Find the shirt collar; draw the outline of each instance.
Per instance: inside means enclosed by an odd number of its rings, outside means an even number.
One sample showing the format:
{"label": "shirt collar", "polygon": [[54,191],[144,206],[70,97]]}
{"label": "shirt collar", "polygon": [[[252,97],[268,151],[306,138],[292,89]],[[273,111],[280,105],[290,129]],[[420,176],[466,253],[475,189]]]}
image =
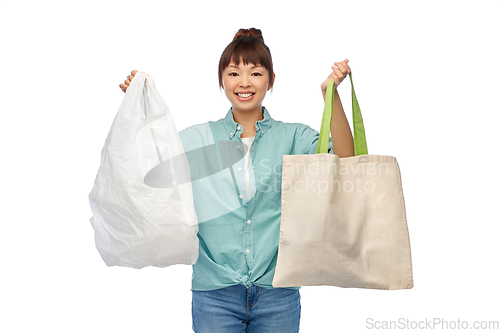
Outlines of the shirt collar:
{"label": "shirt collar", "polygon": [[[256,122],[256,136],[258,135],[261,137],[266,134],[269,129],[271,128],[273,120],[267,110],[263,105],[262,110],[264,118]],[[243,127],[239,124],[235,122],[232,112],[232,108],[230,108],[224,120],[225,126],[230,139],[232,139],[238,132],[241,133],[243,132]]]}

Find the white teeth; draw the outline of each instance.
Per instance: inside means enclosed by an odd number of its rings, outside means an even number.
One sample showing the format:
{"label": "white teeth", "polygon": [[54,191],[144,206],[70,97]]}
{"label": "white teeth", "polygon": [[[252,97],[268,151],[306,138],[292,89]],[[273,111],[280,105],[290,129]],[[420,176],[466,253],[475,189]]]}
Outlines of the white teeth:
{"label": "white teeth", "polygon": [[253,94],[252,93],[248,93],[246,94],[238,94],[238,96],[245,98],[249,97]]}

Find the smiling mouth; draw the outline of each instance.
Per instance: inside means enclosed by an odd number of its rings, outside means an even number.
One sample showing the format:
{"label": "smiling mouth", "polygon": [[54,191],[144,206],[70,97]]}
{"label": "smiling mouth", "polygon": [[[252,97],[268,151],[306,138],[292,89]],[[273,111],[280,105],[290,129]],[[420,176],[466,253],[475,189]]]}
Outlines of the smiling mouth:
{"label": "smiling mouth", "polygon": [[243,98],[247,98],[254,95],[256,93],[246,93],[242,94],[240,93],[236,93],[236,95]]}

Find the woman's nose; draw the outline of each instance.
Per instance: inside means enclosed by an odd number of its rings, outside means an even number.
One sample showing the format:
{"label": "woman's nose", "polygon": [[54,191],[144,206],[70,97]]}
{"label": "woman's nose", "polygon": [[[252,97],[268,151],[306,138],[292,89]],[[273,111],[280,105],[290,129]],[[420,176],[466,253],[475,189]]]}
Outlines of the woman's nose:
{"label": "woman's nose", "polygon": [[243,75],[242,74],[240,82],[240,86],[245,87],[249,86],[251,84],[249,78]]}

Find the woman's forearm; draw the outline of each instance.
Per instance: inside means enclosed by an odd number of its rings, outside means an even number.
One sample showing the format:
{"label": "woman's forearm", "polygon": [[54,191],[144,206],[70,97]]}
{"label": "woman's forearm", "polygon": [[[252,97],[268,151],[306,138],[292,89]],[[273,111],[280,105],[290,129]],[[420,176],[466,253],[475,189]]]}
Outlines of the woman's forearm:
{"label": "woman's forearm", "polygon": [[[334,154],[340,157],[347,157],[354,156],[354,145],[352,133],[344,111],[342,105],[337,89],[335,89],[331,126],[331,134],[333,150]],[[323,97],[325,99],[326,92],[328,85],[331,80],[334,80],[335,87],[338,87],[343,80],[351,71],[348,64],[349,60],[345,59],[344,61],[334,63],[332,67],[332,72],[327,79],[323,82],[321,86]]]}
{"label": "woman's forearm", "polygon": [[352,133],[341,102],[340,97],[337,90],[335,90],[334,95],[334,100],[332,116],[331,129],[331,135],[334,155],[335,154],[340,157],[347,157],[354,156],[354,145]]}

